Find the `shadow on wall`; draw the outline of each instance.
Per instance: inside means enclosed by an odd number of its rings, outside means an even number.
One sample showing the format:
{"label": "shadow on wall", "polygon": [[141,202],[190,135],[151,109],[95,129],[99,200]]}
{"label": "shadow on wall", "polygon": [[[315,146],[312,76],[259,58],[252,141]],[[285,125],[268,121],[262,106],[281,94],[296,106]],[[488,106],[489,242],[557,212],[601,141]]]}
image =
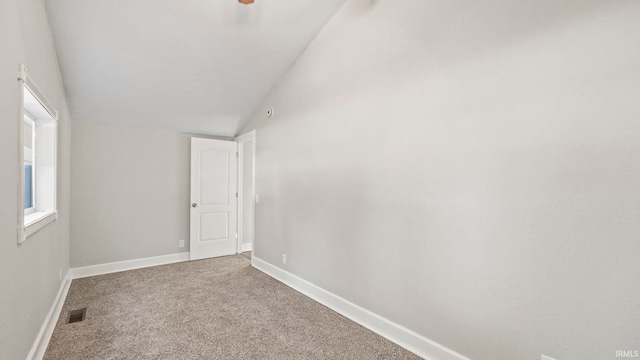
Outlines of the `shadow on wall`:
{"label": "shadow on wall", "polygon": [[381,0],[352,0],[354,8],[352,11],[355,13],[361,13],[359,14],[363,16],[365,15],[373,9],[380,1]]}
{"label": "shadow on wall", "polygon": [[[503,0],[492,0],[487,2],[449,1],[425,1],[421,2],[374,0],[349,1],[332,21],[352,22],[347,26],[351,33],[347,36],[329,36],[341,42],[333,44],[337,51],[323,53],[312,45],[305,51],[308,57],[323,59],[328,65],[314,69],[313,73],[297,73],[295,66],[287,76],[306,90],[295,95],[296,109],[302,109],[306,112],[341,103],[343,99],[361,91],[369,91],[373,88],[385,89],[416,77],[428,78],[440,73],[444,69],[508,49],[533,39],[555,28],[569,24],[589,14],[600,13],[619,4],[594,0],[559,2],[549,0],[530,2],[512,2],[508,8]],[[339,78],[343,86],[336,87],[335,82]],[[355,26],[362,22],[368,26]],[[334,97],[328,98],[327,93],[332,93]],[[379,69],[389,69],[385,73]],[[281,81],[288,84],[292,81]]]}

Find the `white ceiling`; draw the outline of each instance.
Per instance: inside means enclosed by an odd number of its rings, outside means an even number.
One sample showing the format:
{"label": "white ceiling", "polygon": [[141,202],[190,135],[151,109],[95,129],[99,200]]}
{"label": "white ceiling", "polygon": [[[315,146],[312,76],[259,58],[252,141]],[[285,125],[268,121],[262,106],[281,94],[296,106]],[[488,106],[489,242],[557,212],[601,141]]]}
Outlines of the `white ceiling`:
{"label": "white ceiling", "polygon": [[114,123],[233,137],[238,132],[279,79],[309,44],[322,27],[346,0],[255,0],[254,4],[244,5],[232,0],[48,0],[46,4],[73,120]]}

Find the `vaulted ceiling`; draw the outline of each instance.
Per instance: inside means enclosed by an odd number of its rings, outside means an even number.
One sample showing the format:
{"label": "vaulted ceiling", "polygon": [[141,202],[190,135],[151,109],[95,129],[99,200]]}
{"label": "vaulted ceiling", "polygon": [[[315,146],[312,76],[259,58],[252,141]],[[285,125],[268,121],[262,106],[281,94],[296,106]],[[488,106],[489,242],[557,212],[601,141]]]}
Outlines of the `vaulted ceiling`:
{"label": "vaulted ceiling", "polygon": [[73,120],[102,122],[224,136],[234,136],[281,77],[346,0],[255,0],[254,4],[244,5],[232,0],[47,0],[47,9]]}

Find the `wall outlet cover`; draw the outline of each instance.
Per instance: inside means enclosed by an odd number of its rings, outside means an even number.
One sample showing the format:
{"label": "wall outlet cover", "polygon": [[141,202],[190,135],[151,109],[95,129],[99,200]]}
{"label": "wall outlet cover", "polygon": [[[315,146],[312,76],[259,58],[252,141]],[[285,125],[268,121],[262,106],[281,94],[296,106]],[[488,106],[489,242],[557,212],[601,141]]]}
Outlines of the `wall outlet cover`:
{"label": "wall outlet cover", "polygon": [[179,247],[182,248],[185,246],[185,241],[183,240],[179,240]]}

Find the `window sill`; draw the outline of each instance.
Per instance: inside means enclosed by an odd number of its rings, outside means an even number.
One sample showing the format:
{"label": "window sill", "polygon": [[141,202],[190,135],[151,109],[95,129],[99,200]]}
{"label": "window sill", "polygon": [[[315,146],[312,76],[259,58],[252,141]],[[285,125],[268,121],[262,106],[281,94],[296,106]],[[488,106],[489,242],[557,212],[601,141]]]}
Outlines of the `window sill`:
{"label": "window sill", "polygon": [[50,211],[48,212],[35,212],[24,217],[24,226],[23,237],[22,241],[26,240],[30,236],[38,231],[43,228],[50,223],[57,220],[57,211]]}

